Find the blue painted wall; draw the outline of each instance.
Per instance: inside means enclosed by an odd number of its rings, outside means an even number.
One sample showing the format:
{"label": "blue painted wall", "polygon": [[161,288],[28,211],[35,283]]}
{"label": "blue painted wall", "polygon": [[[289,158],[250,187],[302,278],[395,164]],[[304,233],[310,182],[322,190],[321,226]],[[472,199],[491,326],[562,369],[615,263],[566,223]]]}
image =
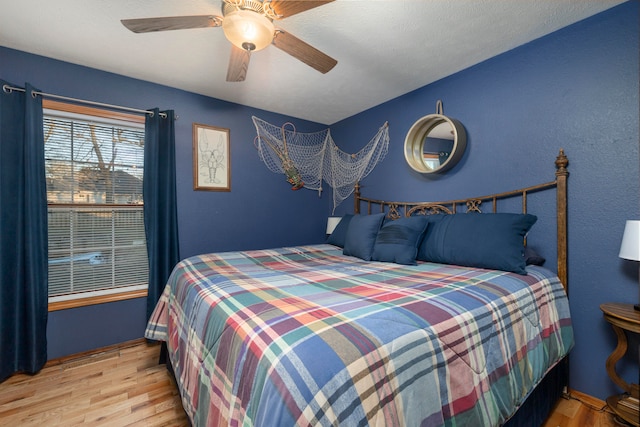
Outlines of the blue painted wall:
{"label": "blue painted wall", "polygon": [[[261,248],[320,242],[325,239],[326,218],[331,212],[331,195],[327,192],[320,198],[317,192],[306,190],[292,191],[284,176],[270,172],[260,160],[254,146],[255,128],[251,119],[252,114],[275,124],[293,122],[299,132],[309,132],[322,129],[326,126],[247,107],[154,84],[0,47],[0,77],[21,87],[28,81],[44,92],[94,101],[143,109],[156,107],[174,110],[179,117],[176,123],[177,186],[180,251],[183,258],[199,253],[250,248]],[[49,313],[48,330],[48,356],[54,358],[142,337],[145,325],[145,299],[137,299]],[[192,126],[194,122],[230,129],[231,151],[231,192],[193,191],[192,165]]]}
{"label": "blue painted wall", "polygon": [[[636,302],[638,297],[638,267],[617,257],[625,219],[639,219],[639,201],[638,2],[634,0],[333,125],[332,136],[345,151],[355,151],[365,144],[386,120],[390,124],[391,146],[387,158],[363,181],[365,194],[386,199],[439,200],[505,190],[553,179],[553,162],[560,147],[569,155],[569,273],[571,304],[577,343],[571,357],[571,387],[602,399],[617,391],[605,373],[605,359],[616,345],[612,330],[603,320],[598,304],[608,301]],[[0,77],[19,85],[28,80],[45,92],[134,107],[174,109],[180,117],[176,124],[178,201],[181,253],[183,257],[203,252],[322,242],[326,218],[331,212],[330,193],[319,196],[310,190],[291,191],[283,176],[270,173],[259,160],[252,142],[255,135],[251,114],[274,123],[294,122],[299,131],[319,130],[321,125],[0,47]],[[50,358],[141,337],[144,327],[144,299],[50,313],[48,332]],[[445,114],[460,120],[468,131],[468,148],[460,163],[442,176],[426,176],[413,172],[403,159],[404,136],[416,119],[434,112],[437,99],[443,100]],[[230,128],[232,151],[231,193],[194,192],[192,188],[191,124],[195,122]],[[541,215],[529,241],[553,263],[556,254],[552,242],[555,236],[549,215]],[[619,369],[628,381],[637,382],[638,357],[636,345]],[[548,209],[555,202],[543,196],[532,198],[530,211]],[[337,214],[353,210],[350,198],[337,208]]]}
{"label": "blue painted wall", "polygon": [[[510,190],[554,179],[554,160],[561,147],[569,158],[569,279],[571,310],[575,327],[576,345],[571,354],[571,387],[602,399],[618,391],[606,374],[604,362],[616,345],[615,336],[609,324],[604,321],[599,306],[603,302],[638,302],[638,267],[634,262],[618,259],[618,252],[626,219],[640,219],[639,203],[639,2],[632,1],[595,16],[333,125],[332,134],[338,142],[368,131],[370,124],[389,120],[391,144],[388,156],[363,183],[363,194],[387,200],[415,200],[436,201]],[[444,114],[462,121],[468,135],[467,151],[459,164],[443,176],[418,175],[406,165],[403,152],[404,137],[413,123],[424,115],[435,113],[437,99],[443,100]],[[555,229],[547,215],[542,215],[530,234],[529,243],[544,254],[550,266],[555,266]],[[619,372],[629,382],[638,382],[638,336],[632,338],[628,355],[619,365]],[[529,209],[533,214],[555,206],[555,200],[537,196],[529,200]],[[339,207],[340,214],[351,209],[351,203]]]}

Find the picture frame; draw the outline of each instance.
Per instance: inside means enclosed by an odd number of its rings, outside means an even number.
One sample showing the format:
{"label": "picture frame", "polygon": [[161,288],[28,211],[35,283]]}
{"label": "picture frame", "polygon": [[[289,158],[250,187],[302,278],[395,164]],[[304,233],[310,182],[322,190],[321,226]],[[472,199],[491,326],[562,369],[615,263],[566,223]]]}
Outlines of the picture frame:
{"label": "picture frame", "polygon": [[231,191],[231,186],[230,137],[230,133],[229,129],[197,123],[193,123],[193,170],[194,190],[207,191]]}

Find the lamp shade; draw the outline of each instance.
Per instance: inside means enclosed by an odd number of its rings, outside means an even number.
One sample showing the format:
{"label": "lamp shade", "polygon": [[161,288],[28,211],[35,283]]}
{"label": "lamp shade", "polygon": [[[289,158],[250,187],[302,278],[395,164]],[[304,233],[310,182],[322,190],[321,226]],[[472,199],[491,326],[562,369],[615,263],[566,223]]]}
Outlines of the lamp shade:
{"label": "lamp shade", "polygon": [[328,217],[326,232],[326,234],[332,234],[334,230],[342,218],[340,217]]}
{"label": "lamp shade", "polygon": [[640,261],[640,220],[627,220],[625,227],[622,241],[619,254],[619,257],[630,260]]}
{"label": "lamp shade", "polygon": [[247,10],[238,10],[225,15],[222,27],[225,35],[230,42],[241,49],[253,51],[258,51],[270,45],[273,40],[275,29],[274,25],[269,19],[262,15],[253,11]]}

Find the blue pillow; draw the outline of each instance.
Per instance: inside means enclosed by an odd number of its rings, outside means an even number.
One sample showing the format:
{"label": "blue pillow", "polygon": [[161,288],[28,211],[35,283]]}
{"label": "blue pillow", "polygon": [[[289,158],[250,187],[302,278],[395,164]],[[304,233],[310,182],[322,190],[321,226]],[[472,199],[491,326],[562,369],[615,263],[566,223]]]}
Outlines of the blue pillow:
{"label": "blue pillow", "polygon": [[345,214],[332,232],[327,239],[327,243],[335,245],[335,246],[344,247],[346,235],[347,230],[350,222],[353,216],[352,214]]}
{"label": "blue pillow", "polygon": [[529,214],[512,214],[502,213],[490,214],[469,213],[463,214],[442,215],[430,224],[418,251],[417,260],[499,270],[513,272],[526,275],[524,251],[524,237],[537,220],[536,216]]}
{"label": "blue pillow", "polygon": [[385,221],[376,238],[372,258],[373,261],[393,262],[406,265],[417,265],[416,259],[418,248],[423,238],[428,225],[428,220],[426,216],[416,216],[412,217],[404,217],[391,221]]}
{"label": "blue pillow", "polygon": [[384,213],[369,215],[354,215],[349,224],[347,231],[343,250],[343,254],[357,257],[367,261],[371,260],[376,237],[380,228],[385,215]]}
{"label": "blue pillow", "polygon": [[539,255],[536,251],[528,246],[527,246],[524,253],[525,261],[526,265],[532,265],[543,266],[546,260],[543,256]]}

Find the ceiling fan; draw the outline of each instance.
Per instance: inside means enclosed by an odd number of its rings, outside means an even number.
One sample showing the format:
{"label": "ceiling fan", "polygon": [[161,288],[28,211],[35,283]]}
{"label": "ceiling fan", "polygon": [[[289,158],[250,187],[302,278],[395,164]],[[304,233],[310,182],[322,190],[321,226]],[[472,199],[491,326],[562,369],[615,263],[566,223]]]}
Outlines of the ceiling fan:
{"label": "ceiling fan", "polygon": [[139,33],[196,28],[222,27],[225,35],[232,45],[231,55],[226,78],[230,82],[244,82],[248,68],[251,53],[265,48],[271,44],[322,73],[327,73],[336,65],[337,61],[291,34],[275,26],[273,22],[317,7],[335,0],[222,0],[222,17],[214,15],[178,16],[120,20],[122,24],[132,32]]}

